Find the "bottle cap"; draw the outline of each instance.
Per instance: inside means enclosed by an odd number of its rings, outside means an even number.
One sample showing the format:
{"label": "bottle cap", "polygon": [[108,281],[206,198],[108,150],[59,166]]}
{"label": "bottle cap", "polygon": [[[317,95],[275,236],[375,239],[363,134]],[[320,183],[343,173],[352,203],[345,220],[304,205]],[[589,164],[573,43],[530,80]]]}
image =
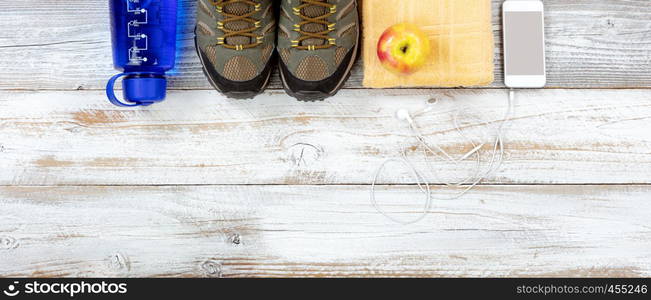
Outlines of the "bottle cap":
{"label": "bottle cap", "polygon": [[[123,73],[114,76],[108,83],[106,91],[108,99],[114,104],[118,106],[132,107],[135,106],[148,106],[165,99],[167,82],[163,74],[147,73]],[[123,89],[123,96],[126,103],[117,99],[114,93],[114,86],[116,79],[126,76],[122,81]]]}

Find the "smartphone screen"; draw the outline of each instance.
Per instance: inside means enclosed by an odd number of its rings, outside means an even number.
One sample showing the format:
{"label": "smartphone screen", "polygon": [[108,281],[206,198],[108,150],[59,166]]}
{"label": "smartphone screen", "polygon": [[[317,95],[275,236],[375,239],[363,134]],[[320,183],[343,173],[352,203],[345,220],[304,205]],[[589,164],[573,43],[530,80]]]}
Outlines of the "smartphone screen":
{"label": "smartphone screen", "polygon": [[543,15],[543,11],[505,11],[504,16],[505,70],[506,76],[522,76],[545,75],[545,65]]}

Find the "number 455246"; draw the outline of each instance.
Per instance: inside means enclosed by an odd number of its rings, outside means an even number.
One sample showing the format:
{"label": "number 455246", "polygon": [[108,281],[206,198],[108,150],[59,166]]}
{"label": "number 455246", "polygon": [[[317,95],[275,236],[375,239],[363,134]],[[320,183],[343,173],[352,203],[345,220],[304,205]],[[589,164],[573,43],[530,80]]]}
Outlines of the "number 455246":
{"label": "number 455246", "polygon": [[610,285],[609,290],[608,288],[608,293],[613,294],[647,294],[648,290],[647,285]]}

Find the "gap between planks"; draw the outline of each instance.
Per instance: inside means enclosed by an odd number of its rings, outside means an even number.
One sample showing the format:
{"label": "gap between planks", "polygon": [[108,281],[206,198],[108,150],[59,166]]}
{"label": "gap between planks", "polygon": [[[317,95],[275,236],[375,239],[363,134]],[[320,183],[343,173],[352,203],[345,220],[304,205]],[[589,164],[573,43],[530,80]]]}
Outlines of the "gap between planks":
{"label": "gap between planks", "polygon": [[[398,87],[385,89],[378,89],[359,87],[350,87],[342,88],[341,91],[381,91],[385,90],[390,91],[433,91],[431,92],[450,90],[587,90],[591,91],[598,90],[651,90],[651,87],[641,87],[637,86],[625,87],[610,87],[606,88],[602,87],[571,87],[547,86],[541,89],[527,89],[502,87],[480,86],[474,86],[472,87],[428,87],[402,88]],[[106,89],[100,88],[83,88],[65,89],[43,88],[34,89],[14,88],[0,88],[0,91],[13,92],[82,92],[86,91],[90,92],[99,91],[103,91]],[[179,92],[188,91],[215,91],[215,89],[202,87],[194,88],[190,87],[186,88],[181,88],[174,87],[166,89],[169,91],[175,91]],[[267,88],[264,92],[284,92],[285,90],[281,88]],[[116,88],[115,91],[122,91],[122,89]],[[327,102],[329,98],[328,98],[321,102]],[[287,97],[293,99],[288,94]],[[246,101],[250,100],[242,100]]]}
{"label": "gap between planks", "polygon": [[[371,188],[371,184],[340,183],[308,184],[275,184],[277,183],[243,184],[234,183],[232,184],[46,184],[42,185],[36,184],[0,184],[0,188],[5,187],[50,187],[55,188],[62,187],[326,187],[330,186],[335,187],[364,187]],[[475,186],[482,187],[525,187],[564,186],[568,187],[575,186],[615,187],[619,186],[624,187],[633,187],[637,186],[642,187],[651,186],[651,183],[529,183],[525,184],[519,183],[480,183]],[[397,183],[395,184],[376,184],[377,187],[416,187],[419,183]],[[433,187],[444,187],[446,184],[436,183],[427,183]],[[465,184],[462,186],[469,186],[469,184]]]}

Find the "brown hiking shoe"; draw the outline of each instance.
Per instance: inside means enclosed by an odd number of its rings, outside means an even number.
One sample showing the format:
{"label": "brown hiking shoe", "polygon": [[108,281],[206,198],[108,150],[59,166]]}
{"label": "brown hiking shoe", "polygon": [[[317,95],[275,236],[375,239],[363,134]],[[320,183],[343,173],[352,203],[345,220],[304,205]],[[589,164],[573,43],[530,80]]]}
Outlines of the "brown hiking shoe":
{"label": "brown hiking shoe", "polygon": [[251,98],[262,92],[268,83],[274,61],[276,18],[272,0],[198,0],[197,25],[195,31],[195,45],[205,73],[212,85],[219,91],[231,98]]}
{"label": "brown hiking shoe", "polygon": [[357,55],[359,36],[359,19],[356,0],[281,0],[278,36],[278,51],[280,55],[280,71],[285,89],[291,96],[303,101],[310,101],[321,100],[334,95],[341,89],[349,75]]}

